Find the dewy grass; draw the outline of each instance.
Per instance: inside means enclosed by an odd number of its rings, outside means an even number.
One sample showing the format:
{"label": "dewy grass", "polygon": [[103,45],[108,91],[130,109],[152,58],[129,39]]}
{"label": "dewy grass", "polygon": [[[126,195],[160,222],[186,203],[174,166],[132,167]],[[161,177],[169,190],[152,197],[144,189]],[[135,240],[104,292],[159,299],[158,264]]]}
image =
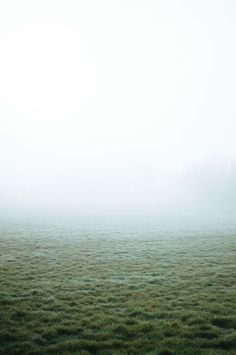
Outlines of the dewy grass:
{"label": "dewy grass", "polygon": [[27,227],[19,226],[15,228],[3,226],[0,237],[0,354],[66,354],[70,353],[91,354],[236,354],[236,274],[235,269],[236,235],[233,231],[191,230],[160,230],[153,228],[122,228],[76,228],[48,226]]}

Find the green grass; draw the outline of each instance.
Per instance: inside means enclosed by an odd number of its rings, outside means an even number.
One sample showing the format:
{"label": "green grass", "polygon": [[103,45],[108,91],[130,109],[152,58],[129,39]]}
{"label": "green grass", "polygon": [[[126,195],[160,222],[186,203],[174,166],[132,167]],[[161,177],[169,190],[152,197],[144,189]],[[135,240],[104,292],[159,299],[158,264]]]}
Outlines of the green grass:
{"label": "green grass", "polygon": [[0,354],[7,354],[88,354],[92,353],[103,354],[235,354],[236,350],[236,235],[233,231],[207,231],[184,229],[173,230],[155,229],[154,225],[149,228],[97,228],[64,228],[56,226],[2,226],[0,236]]}

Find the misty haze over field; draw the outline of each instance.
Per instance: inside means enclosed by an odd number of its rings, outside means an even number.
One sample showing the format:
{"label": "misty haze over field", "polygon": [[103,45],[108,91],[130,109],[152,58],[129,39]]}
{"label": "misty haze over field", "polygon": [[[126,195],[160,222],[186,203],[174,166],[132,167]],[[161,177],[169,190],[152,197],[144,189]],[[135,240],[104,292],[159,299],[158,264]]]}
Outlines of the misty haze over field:
{"label": "misty haze over field", "polygon": [[185,214],[234,215],[236,208],[236,65],[236,3],[230,0],[184,1],[104,1],[8,1],[0,3],[0,213],[19,213],[23,211],[32,213],[85,214]]}
{"label": "misty haze over field", "polygon": [[6,0],[0,2],[0,312],[0,354],[57,354],[190,355],[235,355],[236,343],[236,54],[236,0]]}

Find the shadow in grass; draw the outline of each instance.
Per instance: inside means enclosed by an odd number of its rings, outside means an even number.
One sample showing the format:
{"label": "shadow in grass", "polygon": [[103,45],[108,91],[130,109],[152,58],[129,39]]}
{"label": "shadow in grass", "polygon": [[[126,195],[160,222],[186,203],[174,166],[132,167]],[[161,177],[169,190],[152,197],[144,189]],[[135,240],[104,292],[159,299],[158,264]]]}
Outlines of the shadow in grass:
{"label": "shadow in grass", "polygon": [[84,351],[87,351],[93,354],[97,353],[99,351],[104,350],[115,349],[119,349],[123,347],[123,343],[119,341],[105,342],[92,341],[73,339],[71,339],[67,341],[50,347],[50,353],[56,353],[56,354],[68,352],[77,352],[81,354],[83,350]]}
{"label": "shadow in grass", "polygon": [[12,342],[17,341],[17,337],[15,335],[8,332],[4,332],[0,334],[0,340],[1,344],[3,342]]}
{"label": "shadow in grass", "polygon": [[134,331],[136,330],[129,329],[129,328],[125,326],[120,324],[120,325],[115,326],[113,329],[113,331],[114,335],[120,338],[132,338],[136,336],[138,334]]}
{"label": "shadow in grass", "polygon": [[231,335],[227,336],[218,342],[217,347],[218,347],[222,349],[229,350],[234,349],[235,351],[236,347],[236,334]]}
{"label": "shadow in grass", "polygon": [[220,328],[229,328],[236,329],[236,319],[234,319],[230,317],[216,317],[212,320],[212,324]]}
{"label": "shadow in grass", "polygon": [[219,336],[217,332],[213,330],[209,330],[207,331],[199,331],[194,334],[195,336],[206,339],[214,339],[219,337],[217,336]]}
{"label": "shadow in grass", "polygon": [[143,320],[154,319],[156,318],[156,315],[155,314],[141,311],[133,311],[128,314],[129,316],[129,317],[141,319]]}
{"label": "shadow in grass", "polygon": [[20,310],[18,310],[14,312],[11,317],[13,320],[20,320],[27,317],[27,312]]}

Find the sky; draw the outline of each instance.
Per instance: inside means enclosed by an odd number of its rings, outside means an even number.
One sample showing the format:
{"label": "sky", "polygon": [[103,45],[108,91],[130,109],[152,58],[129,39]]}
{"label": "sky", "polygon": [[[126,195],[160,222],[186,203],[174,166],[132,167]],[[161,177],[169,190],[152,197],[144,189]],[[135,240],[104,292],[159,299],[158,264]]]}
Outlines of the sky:
{"label": "sky", "polygon": [[176,211],[200,210],[234,212],[236,204],[236,45],[236,3],[232,0],[134,0],[99,0],[66,0],[16,1],[0,1],[0,212],[25,211],[86,214],[93,213],[169,213]]}

